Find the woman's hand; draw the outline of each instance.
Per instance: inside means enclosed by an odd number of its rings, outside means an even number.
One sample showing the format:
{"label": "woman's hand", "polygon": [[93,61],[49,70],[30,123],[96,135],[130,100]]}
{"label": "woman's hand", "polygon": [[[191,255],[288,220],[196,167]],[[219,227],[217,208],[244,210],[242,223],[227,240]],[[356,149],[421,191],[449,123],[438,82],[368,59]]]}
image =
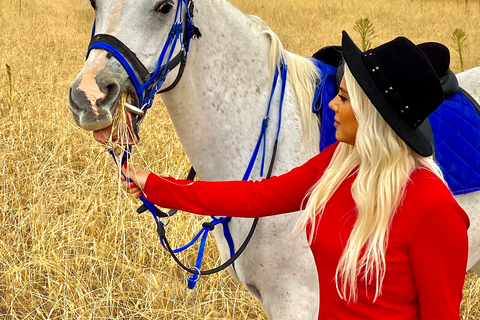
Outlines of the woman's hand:
{"label": "woman's hand", "polygon": [[[150,173],[138,167],[131,164],[126,165],[121,168],[123,174],[121,177],[122,183],[128,193],[130,193],[134,198],[138,198],[143,195],[143,190],[145,186],[146,181]],[[134,182],[127,182],[127,179],[125,177],[129,178]]]}

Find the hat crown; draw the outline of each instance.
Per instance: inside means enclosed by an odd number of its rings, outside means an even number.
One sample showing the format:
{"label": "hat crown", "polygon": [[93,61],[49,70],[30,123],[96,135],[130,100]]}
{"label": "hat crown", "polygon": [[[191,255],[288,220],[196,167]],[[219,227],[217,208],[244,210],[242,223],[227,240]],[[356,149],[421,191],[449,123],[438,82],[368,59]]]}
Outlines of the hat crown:
{"label": "hat crown", "polygon": [[421,50],[405,37],[399,37],[376,48],[367,51],[362,54],[362,58],[370,73],[377,87],[387,100],[391,106],[408,125],[414,128],[418,127],[443,101],[443,90],[437,76],[435,71],[426,57]]}

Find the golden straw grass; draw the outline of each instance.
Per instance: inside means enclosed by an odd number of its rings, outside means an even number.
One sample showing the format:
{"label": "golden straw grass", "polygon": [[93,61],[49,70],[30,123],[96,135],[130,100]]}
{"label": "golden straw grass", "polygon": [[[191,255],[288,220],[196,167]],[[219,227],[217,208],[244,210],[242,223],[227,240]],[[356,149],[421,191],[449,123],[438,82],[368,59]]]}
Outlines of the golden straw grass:
{"label": "golden straw grass", "polygon": [[[225,272],[201,279],[193,291],[186,289],[186,275],[173,262],[159,244],[152,218],[148,214],[138,215],[134,212],[139,204],[126,196],[118,182],[118,170],[103,147],[93,141],[91,135],[76,126],[67,107],[69,86],[83,65],[94,15],[87,0],[0,0],[0,156],[0,221],[2,228],[0,240],[0,316],[7,319],[265,319],[258,302]],[[243,12],[259,14],[278,34],[288,50],[308,55],[325,45],[339,44],[341,30],[346,29],[356,38],[353,28],[355,20],[368,17],[376,30],[375,46],[402,33],[416,42],[441,41],[451,47],[453,71],[459,72],[459,58],[450,45],[450,35],[456,28],[463,28],[468,36],[464,59],[466,69],[480,65],[480,3],[476,0],[469,0],[466,9],[464,0],[388,0],[376,1],[340,0],[335,1],[319,0],[233,0]],[[142,125],[142,142],[133,150],[132,161],[163,175],[186,177],[189,164],[164,107],[158,99]],[[200,226],[202,219],[180,212],[168,227],[168,236],[175,247],[185,244]],[[464,290],[462,313],[464,319],[480,320],[480,279],[468,272]],[[214,242],[210,239],[207,244],[205,267],[215,267],[219,261]],[[182,260],[192,264],[195,258],[194,251],[180,254]],[[11,68],[8,76],[6,64]]]}
{"label": "golden straw grass", "polygon": [[[128,127],[125,125],[127,121],[125,111],[125,104],[127,100],[128,93],[124,92],[118,100],[113,117],[112,126],[108,140],[106,144],[106,150],[113,150],[117,159],[122,153],[123,147],[128,141]],[[113,138],[116,136],[116,139]]]}

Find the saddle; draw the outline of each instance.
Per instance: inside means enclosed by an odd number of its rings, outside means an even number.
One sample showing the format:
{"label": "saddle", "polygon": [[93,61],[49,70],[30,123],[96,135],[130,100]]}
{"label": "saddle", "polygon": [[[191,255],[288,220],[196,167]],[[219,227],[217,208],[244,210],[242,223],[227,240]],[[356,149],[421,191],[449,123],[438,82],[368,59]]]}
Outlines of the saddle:
{"label": "saddle", "polygon": [[[459,84],[455,75],[450,69],[450,54],[448,48],[439,43],[427,42],[418,45],[419,49],[425,54],[430,61],[441,83],[445,96],[445,100],[439,108],[429,116],[419,128],[434,146],[435,158],[442,170],[446,181],[453,194],[462,194],[480,190],[480,162],[474,159],[480,159],[480,106]],[[319,86],[318,91],[322,91],[320,99],[314,99],[313,109],[320,120],[321,126],[320,151],[335,142],[335,131],[333,127],[333,121],[334,113],[328,107],[328,103],[337,93],[344,72],[342,51],[340,46],[327,46],[316,52],[313,56],[313,60],[319,69],[323,81],[330,80],[330,86],[335,87],[329,91],[324,90],[324,86]],[[331,92],[327,96],[326,92]]]}

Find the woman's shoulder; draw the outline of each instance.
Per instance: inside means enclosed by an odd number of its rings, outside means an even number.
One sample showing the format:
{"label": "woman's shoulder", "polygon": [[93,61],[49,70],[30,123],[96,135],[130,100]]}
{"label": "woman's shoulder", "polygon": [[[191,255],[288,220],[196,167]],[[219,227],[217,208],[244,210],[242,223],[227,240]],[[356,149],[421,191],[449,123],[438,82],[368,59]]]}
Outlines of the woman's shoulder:
{"label": "woman's shoulder", "polygon": [[457,202],[446,184],[436,174],[425,168],[421,168],[415,170],[411,175],[410,180],[407,185],[403,205],[404,209],[408,212],[415,215],[416,219],[425,220],[434,219],[436,220],[443,216],[447,220],[455,218],[463,220],[468,227],[469,223],[469,219],[467,215]]}
{"label": "woman's shoulder", "polygon": [[329,164],[332,159],[335,152],[339,144],[339,142],[338,141],[333,144],[329,146],[308,161],[307,163],[309,163],[322,172],[327,168]]}
{"label": "woman's shoulder", "polygon": [[407,184],[407,191],[413,191],[416,193],[420,192],[424,194],[427,193],[430,199],[439,197],[440,198],[446,198],[453,197],[448,187],[443,180],[439,178],[436,174],[429,170],[425,168],[419,168],[411,173],[410,180]]}

